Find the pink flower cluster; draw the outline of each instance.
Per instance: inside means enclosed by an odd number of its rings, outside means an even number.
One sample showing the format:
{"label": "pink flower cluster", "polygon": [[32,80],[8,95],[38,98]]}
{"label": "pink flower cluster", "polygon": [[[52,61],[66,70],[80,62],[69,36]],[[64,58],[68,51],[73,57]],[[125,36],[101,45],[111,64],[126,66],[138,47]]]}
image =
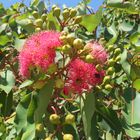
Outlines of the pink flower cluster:
{"label": "pink flower cluster", "polygon": [[49,65],[53,63],[56,55],[55,50],[56,47],[61,46],[61,41],[59,40],[60,34],[60,33],[53,31],[45,31],[33,35],[29,37],[24,45],[23,49],[22,50],[19,55],[20,73],[22,76],[27,77],[31,74],[30,73],[29,69],[32,67],[37,67],[43,70],[43,71],[47,71],[47,69],[49,66]]}
{"label": "pink flower cluster", "polygon": [[96,64],[104,64],[107,60],[108,55],[104,48],[99,44],[96,42],[89,42],[91,43],[87,43],[87,46],[86,44],[85,49],[89,49],[90,53],[90,54],[94,59]]}
{"label": "pink flower cluster", "polygon": [[104,75],[104,71],[102,71],[98,72],[93,64],[91,64],[87,63],[82,60],[78,59],[76,59],[72,61],[71,62],[68,68],[68,74],[66,82],[64,89],[64,93],[67,94],[72,93],[76,93],[80,94],[85,91],[90,91],[91,88],[96,85],[100,83],[101,83],[102,80]]}

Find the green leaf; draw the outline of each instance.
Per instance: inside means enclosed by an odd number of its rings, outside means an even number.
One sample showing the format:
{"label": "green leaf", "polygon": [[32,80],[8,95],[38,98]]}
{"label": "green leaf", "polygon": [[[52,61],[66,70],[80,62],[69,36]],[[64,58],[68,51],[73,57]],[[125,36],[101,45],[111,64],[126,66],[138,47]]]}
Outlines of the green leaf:
{"label": "green leaf", "polygon": [[[48,17],[48,29],[50,27],[50,23],[53,23],[53,28],[52,29],[54,28],[54,29],[56,29],[57,31],[60,31],[60,26],[57,20],[56,20],[56,18],[53,16],[53,12],[51,11],[50,13],[48,13],[47,17]],[[54,27],[55,27],[55,28]]]}
{"label": "green leaf", "polygon": [[45,113],[49,102],[52,94],[54,83],[54,82],[55,81],[52,80],[48,81],[48,82],[40,91],[37,96],[38,99],[37,104],[37,108],[35,114],[35,121],[38,123],[42,122],[42,117]]}
{"label": "green leaf", "polygon": [[23,19],[19,20],[20,17],[16,19],[17,24],[18,24],[30,34],[34,32],[35,31],[35,27],[32,21],[26,18],[27,19]]}
{"label": "green leaf", "polygon": [[32,95],[31,100],[29,106],[28,105],[27,118],[27,125],[25,127],[25,132],[24,132],[22,137],[21,140],[33,140],[35,137],[35,123],[34,116],[37,106],[37,102],[36,93],[35,93],[33,94]]}
{"label": "green leaf", "polygon": [[140,98],[140,94],[133,89],[131,88],[127,88],[126,90],[125,88],[124,94],[124,98],[127,104],[126,103],[126,107],[122,113],[123,113],[125,120],[124,127],[127,134],[129,136],[132,138],[136,138],[140,137],[140,119],[139,121],[140,115],[139,108]]}
{"label": "green leaf", "polygon": [[39,0],[32,0],[31,2],[31,6],[37,6],[39,2]]}
{"label": "green leaf", "polygon": [[77,130],[74,128],[77,128],[72,126],[72,125],[64,125],[63,130],[64,134],[72,134],[74,138],[74,140],[79,140],[79,136]]}
{"label": "green leaf", "polygon": [[20,52],[21,51],[26,40],[24,39],[20,39],[16,38],[15,41],[15,46],[16,50]]}
{"label": "green leaf", "polygon": [[111,26],[107,28],[108,32],[113,36],[106,45],[108,45],[106,46],[110,45],[114,44],[117,39],[118,35],[118,32],[117,31],[114,23],[113,22]]}
{"label": "green leaf", "polygon": [[122,126],[120,120],[119,120],[117,115],[116,112],[111,109],[104,107],[106,106],[101,106],[99,102],[96,107],[96,112],[109,124],[112,129],[114,129],[116,134],[119,134],[122,130]]}
{"label": "green leaf", "polygon": [[133,88],[134,88],[138,91],[140,91],[140,79],[136,79],[133,83]]}
{"label": "green leaf", "polygon": [[26,94],[28,95],[24,95],[26,96],[21,100],[16,109],[15,125],[16,126],[17,134],[19,134],[23,129],[24,128],[26,127],[27,123],[27,117],[28,107],[30,103],[31,99],[31,94]]}
{"label": "green leaf", "polygon": [[19,87],[20,89],[24,88],[33,84],[33,81],[31,80],[25,80]]}
{"label": "green leaf", "polygon": [[124,31],[128,32],[132,30],[133,30],[133,29],[135,25],[135,23],[134,22],[126,21],[124,20],[119,26],[120,29]]}
{"label": "green leaf", "polygon": [[3,35],[1,36],[0,37],[0,45],[3,46],[10,42],[11,42],[11,41],[8,36],[4,35]]}
{"label": "green leaf", "polygon": [[98,11],[97,10],[96,14],[84,15],[83,14],[82,19],[81,26],[82,24],[85,28],[86,26],[86,28],[89,32],[93,32],[100,23],[100,22],[102,18],[102,7],[100,7]]}
{"label": "green leaf", "polygon": [[121,55],[121,61],[122,67],[129,78],[130,78],[131,70],[131,65],[128,63],[127,58],[128,57],[127,50],[125,48],[123,52]]}
{"label": "green leaf", "polygon": [[136,32],[130,36],[130,39],[131,43],[138,47],[140,47],[140,33],[138,32]]}
{"label": "green leaf", "polygon": [[4,31],[6,28],[8,24],[6,23],[5,23],[1,25],[0,28],[0,33]]}
{"label": "green leaf", "polygon": [[129,13],[130,14],[139,14],[140,12],[140,10],[138,9],[136,9],[135,5],[132,3],[127,1],[127,2],[122,1],[124,0],[108,0],[107,5],[107,7],[113,8],[117,8],[121,10],[123,10]]}
{"label": "green leaf", "polygon": [[91,121],[92,123],[92,118],[95,112],[95,94],[93,93],[89,94],[84,95],[86,96],[80,98],[81,100],[81,107],[80,107],[82,118],[83,121],[85,134],[88,140],[92,139],[92,125]]}
{"label": "green leaf", "polygon": [[7,70],[3,72],[0,72],[0,89],[4,90],[7,94],[11,91],[15,84],[15,78],[12,71],[8,70]]}

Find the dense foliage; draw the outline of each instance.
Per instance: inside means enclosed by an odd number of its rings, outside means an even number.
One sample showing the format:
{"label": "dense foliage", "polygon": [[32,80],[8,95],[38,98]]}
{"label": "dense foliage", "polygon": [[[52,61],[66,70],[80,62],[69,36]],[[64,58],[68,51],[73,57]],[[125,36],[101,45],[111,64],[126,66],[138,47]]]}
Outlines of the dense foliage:
{"label": "dense foliage", "polygon": [[140,113],[139,109],[140,97],[140,0],[105,0],[102,5],[95,14],[92,8],[88,6],[89,0],[84,0],[75,7],[71,8],[65,7],[61,8],[55,5],[50,7],[44,1],[32,0],[29,7],[22,3],[17,3],[6,9],[0,3],[0,139],[3,140],[64,140],[127,140],[131,139],[136,140],[140,137]]}

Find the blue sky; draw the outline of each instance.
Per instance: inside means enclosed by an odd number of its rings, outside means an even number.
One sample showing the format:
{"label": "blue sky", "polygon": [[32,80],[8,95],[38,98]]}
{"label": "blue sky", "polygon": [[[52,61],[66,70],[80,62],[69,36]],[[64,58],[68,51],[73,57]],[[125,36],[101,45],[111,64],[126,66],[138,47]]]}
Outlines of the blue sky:
{"label": "blue sky", "polygon": [[[56,4],[61,5],[66,4],[69,8],[71,6],[75,6],[82,0],[50,0],[51,4]],[[102,0],[91,0],[90,6],[93,7],[94,11],[96,11],[102,3],[104,1]],[[21,2],[23,0],[0,0],[0,3],[3,3],[6,8],[7,8],[11,5],[17,2]],[[29,4],[30,0],[24,0],[27,5]]]}

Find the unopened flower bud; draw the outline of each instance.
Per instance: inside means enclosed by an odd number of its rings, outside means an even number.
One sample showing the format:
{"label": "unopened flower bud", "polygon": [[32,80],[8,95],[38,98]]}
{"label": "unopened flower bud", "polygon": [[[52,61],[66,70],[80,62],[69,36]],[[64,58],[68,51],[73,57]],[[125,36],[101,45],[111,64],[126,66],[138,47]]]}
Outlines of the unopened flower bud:
{"label": "unopened flower bud", "polygon": [[93,63],[94,61],[94,59],[92,55],[88,54],[89,55],[86,55],[85,61],[88,63]]}
{"label": "unopened flower bud", "polygon": [[41,30],[41,28],[37,27],[36,29],[35,27],[35,32],[40,32]]}
{"label": "unopened flower bud", "polygon": [[53,14],[54,16],[58,18],[60,16],[61,10],[60,8],[56,7],[55,9],[54,7]]}
{"label": "unopened flower bud", "polygon": [[65,123],[68,124],[73,124],[75,121],[75,116],[72,114],[68,114],[65,118]]}
{"label": "unopened flower bud", "polygon": [[106,84],[108,85],[105,85],[105,89],[109,91],[113,90],[112,89],[112,86],[110,84]]}
{"label": "unopened flower bud", "polygon": [[71,9],[70,12],[70,16],[72,19],[75,15],[76,17],[77,11],[75,9]]}
{"label": "unopened flower bud", "polygon": [[47,16],[47,14],[42,14],[41,18],[44,22],[46,20]]}
{"label": "unopened flower bud", "polygon": [[68,43],[71,45],[73,45],[73,41],[75,40],[75,36],[72,34],[68,34],[66,38]]}
{"label": "unopened flower bud", "polygon": [[65,87],[64,86],[64,81],[61,79],[57,79],[55,82],[55,87],[60,89],[61,88]]}
{"label": "unopened flower bud", "polygon": [[82,49],[84,45],[82,39],[77,38],[77,39],[74,40],[73,43],[74,48],[78,49]]}
{"label": "unopened flower bud", "polygon": [[77,16],[74,21],[74,24],[79,24],[82,20],[82,16]]}
{"label": "unopened flower bud", "polygon": [[121,49],[120,48],[116,48],[114,52],[114,55],[117,56],[121,53]]}
{"label": "unopened flower bud", "polygon": [[109,53],[110,52],[113,51],[114,47],[113,45],[109,45],[108,48]]}
{"label": "unopened flower bud", "polygon": [[109,59],[108,62],[109,65],[112,66],[114,65],[115,61],[113,59]]}
{"label": "unopened flower bud", "polygon": [[72,47],[68,44],[67,44],[63,46],[62,49],[63,53],[68,54],[70,54],[72,51]]}
{"label": "unopened flower bud", "polygon": [[51,114],[49,119],[52,124],[60,124],[60,116],[56,114],[52,114],[52,116]]}
{"label": "unopened flower bud", "polygon": [[121,60],[121,56],[117,56],[115,59],[115,62],[119,62]]}
{"label": "unopened flower bud", "polygon": [[103,80],[104,85],[105,84],[109,82],[110,82],[111,77],[109,76],[105,76]]}
{"label": "unopened flower bud", "polygon": [[74,140],[73,135],[69,134],[64,134],[63,139],[64,140]]}
{"label": "unopened flower bud", "polygon": [[36,125],[36,130],[37,132],[41,132],[45,129],[44,128],[43,124],[39,123],[37,124]]}
{"label": "unopened flower bud", "polygon": [[36,19],[35,21],[35,25],[39,27],[42,27],[43,21],[42,19]]}
{"label": "unopened flower bud", "polygon": [[65,21],[66,20],[69,18],[69,10],[67,9],[65,10],[64,10],[62,14]]}
{"label": "unopened flower bud", "polygon": [[37,11],[33,11],[33,14],[32,12],[33,17],[37,19],[38,17],[39,16]]}
{"label": "unopened flower bud", "polygon": [[114,72],[115,71],[113,67],[109,67],[107,70],[107,74],[110,75],[112,75]]}

